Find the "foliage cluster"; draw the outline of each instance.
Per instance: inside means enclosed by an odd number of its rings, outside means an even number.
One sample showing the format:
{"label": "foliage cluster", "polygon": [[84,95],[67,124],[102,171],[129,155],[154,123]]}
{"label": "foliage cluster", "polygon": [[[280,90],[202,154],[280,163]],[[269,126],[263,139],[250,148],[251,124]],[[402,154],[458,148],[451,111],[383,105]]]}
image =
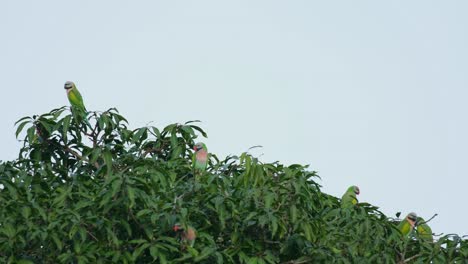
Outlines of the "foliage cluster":
{"label": "foliage cluster", "polygon": [[[89,112],[87,116],[90,125],[78,122],[67,108],[63,107],[42,115],[22,118],[17,123],[17,135],[24,135],[24,143],[16,160],[0,163],[0,250],[0,263],[260,263],[430,263],[468,263],[468,242],[455,235],[443,236],[433,243],[419,238],[414,233],[409,239],[403,238],[395,226],[395,222],[370,204],[362,203],[351,209],[340,209],[339,199],[321,192],[316,173],[301,165],[295,164],[286,166],[278,162],[264,163],[247,153],[221,159],[212,153],[207,172],[199,178],[193,177],[191,149],[198,134],[206,137],[205,132],[193,122],[169,125],[161,130],[151,126],[129,130],[127,120],[113,108],[103,112]],[[172,229],[175,223],[196,228],[197,237],[193,247],[183,245]]]}

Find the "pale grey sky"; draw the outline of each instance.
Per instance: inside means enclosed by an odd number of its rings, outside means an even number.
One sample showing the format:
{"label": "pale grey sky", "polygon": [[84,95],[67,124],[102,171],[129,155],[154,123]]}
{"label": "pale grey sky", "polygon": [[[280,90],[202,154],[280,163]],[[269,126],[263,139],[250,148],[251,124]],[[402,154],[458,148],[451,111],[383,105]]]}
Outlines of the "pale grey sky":
{"label": "pale grey sky", "polygon": [[324,191],[339,197],[349,185],[355,184],[361,187],[360,200],[379,206],[390,217],[400,210],[405,214],[412,210],[427,218],[438,212],[438,217],[431,222],[434,232],[468,234],[467,186],[468,182],[468,127],[467,123],[468,69],[468,1],[370,1],[218,1],[58,1],[1,1],[0,6],[0,73],[2,128],[0,132],[0,160],[15,159],[20,146],[14,136],[13,122],[26,115],[40,114],[67,103],[63,83],[68,80],[74,81],[83,95],[88,109],[101,110],[116,106],[134,128],[151,122],[160,127],[176,122],[201,119],[210,137],[206,140],[209,150],[222,156],[239,153],[254,145],[263,145],[263,149],[254,151],[265,161],[308,164],[320,174]]}

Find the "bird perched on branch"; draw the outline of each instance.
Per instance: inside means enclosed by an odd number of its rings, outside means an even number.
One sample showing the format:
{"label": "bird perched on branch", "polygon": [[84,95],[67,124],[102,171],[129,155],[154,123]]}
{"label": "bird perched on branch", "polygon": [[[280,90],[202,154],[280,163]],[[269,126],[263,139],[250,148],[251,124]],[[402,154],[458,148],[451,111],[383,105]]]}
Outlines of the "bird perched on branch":
{"label": "bird perched on branch", "polygon": [[416,228],[416,230],[420,238],[424,240],[432,242],[433,240],[432,230],[427,224],[425,220],[421,217],[417,217],[416,224],[415,222]]}
{"label": "bird perched on branch", "polygon": [[72,81],[67,81],[64,86],[65,90],[66,90],[68,99],[71,105],[71,109],[74,116],[80,124],[84,119],[87,124],[87,125],[91,126],[86,118],[87,114],[87,111],[84,104],[83,99],[80,93],[76,87],[75,83],[71,82]]}
{"label": "bird perched on branch", "polygon": [[398,228],[403,235],[405,237],[409,235],[414,228],[415,224],[417,220],[417,216],[416,213],[412,212],[411,212],[399,223]]}
{"label": "bird perched on branch", "polygon": [[185,248],[188,246],[193,247],[196,237],[196,232],[194,228],[190,226],[187,226],[187,228],[182,227],[182,225],[180,224],[175,224],[173,227],[173,229],[178,235],[182,244],[183,248]]}
{"label": "bird perched on branch", "polygon": [[197,175],[201,174],[206,170],[208,162],[208,153],[207,148],[205,144],[201,142],[199,142],[195,144],[193,148],[195,152],[192,162],[195,175]]}
{"label": "bird perched on branch", "polygon": [[358,195],[360,194],[360,190],[358,186],[350,186],[347,190],[342,197],[341,202],[341,207],[344,208],[351,208],[358,203],[358,201],[356,195]]}

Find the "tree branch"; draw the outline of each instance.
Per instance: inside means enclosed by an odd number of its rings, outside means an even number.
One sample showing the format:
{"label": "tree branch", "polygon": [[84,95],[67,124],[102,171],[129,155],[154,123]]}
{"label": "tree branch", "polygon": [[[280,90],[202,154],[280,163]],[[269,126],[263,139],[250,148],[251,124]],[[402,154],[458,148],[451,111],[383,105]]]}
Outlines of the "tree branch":
{"label": "tree branch", "polygon": [[404,263],[406,263],[421,256],[421,254],[416,254],[418,255],[415,255],[411,257],[404,260]]}
{"label": "tree branch", "polygon": [[435,214],[429,219],[424,221],[424,223],[427,223],[433,219],[437,216],[439,215],[437,213]]}
{"label": "tree branch", "polygon": [[281,263],[284,264],[297,264],[310,263],[311,261],[311,259],[309,258],[305,258],[307,259],[297,260],[293,260]]}
{"label": "tree branch", "polygon": [[[82,156],[78,153],[69,147],[67,146],[64,147],[64,148],[66,152],[70,153],[71,154],[77,158],[77,159],[88,162],[89,164],[90,162],[90,161]],[[94,164],[94,166],[98,169],[99,169],[99,165],[96,161]]]}

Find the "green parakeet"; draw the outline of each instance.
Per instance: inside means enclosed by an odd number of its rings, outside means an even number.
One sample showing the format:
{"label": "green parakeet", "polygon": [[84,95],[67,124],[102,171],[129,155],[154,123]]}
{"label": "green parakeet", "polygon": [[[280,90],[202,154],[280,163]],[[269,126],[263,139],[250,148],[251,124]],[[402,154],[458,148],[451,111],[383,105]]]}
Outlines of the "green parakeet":
{"label": "green parakeet", "polygon": [[184,249],[186,247],[188,246],[193,247],[196,237],[196,232],[194,228],[190,226],[187,226],[187,228],[181,227],[183,226],[179,224],[175,224],[173,227],[173,230],[180,236],[180,240]]}
{"label": "green parakeet", "polygon": [[424,240],[430,241],[432,242],[433,240],[432,229],[430,228],[422,217],[417,217],[416,226],[416,230],[420,238]]}
{"label": "green parakeet", "polygon": [[75,118],[80,122],[84,119],[86,123],[89,127],[90,125],[87,119],[86,120],[87,111],[83,102],[83,99],[80,93],[73,82],[69,81],[67,81],[64,86],[66,90],[68,99],[71,105],[72,112]]}
{"label": "green parakeet", "polygon": [[69,81],[67,81],[64,86],[66,90],[68,99],[73,109],[73,110],[83,112],[81,113],[85,113],[87,112],[83,102],[83,99],[80,93],[73,82]]}
{"label": "green parakeet", "polygon": [[358,201],[356,197],[356,195],[359,195],[360,191],[358,186],[350,186],[347,190],[342,197],[341,202],[341,207],[344,208],[351,208],[358,203]]}
{"label": "green parakeet", "polygon": [[408,236],[413,229],[415,225],[417,218],[417,217],[416,213],[412,212],[408,214],[405,219],[404,219],[399,223],[398,228],[403,235],[404,237]]}
{"label": "green parakeet", "polygon": [[205,171],[208,163],[208,153],[206,145],[203,143],[199,142],[195,144],[193,148],[195,152],[195,154],[193,157],[193,166],[195,174],[200,174]]}

